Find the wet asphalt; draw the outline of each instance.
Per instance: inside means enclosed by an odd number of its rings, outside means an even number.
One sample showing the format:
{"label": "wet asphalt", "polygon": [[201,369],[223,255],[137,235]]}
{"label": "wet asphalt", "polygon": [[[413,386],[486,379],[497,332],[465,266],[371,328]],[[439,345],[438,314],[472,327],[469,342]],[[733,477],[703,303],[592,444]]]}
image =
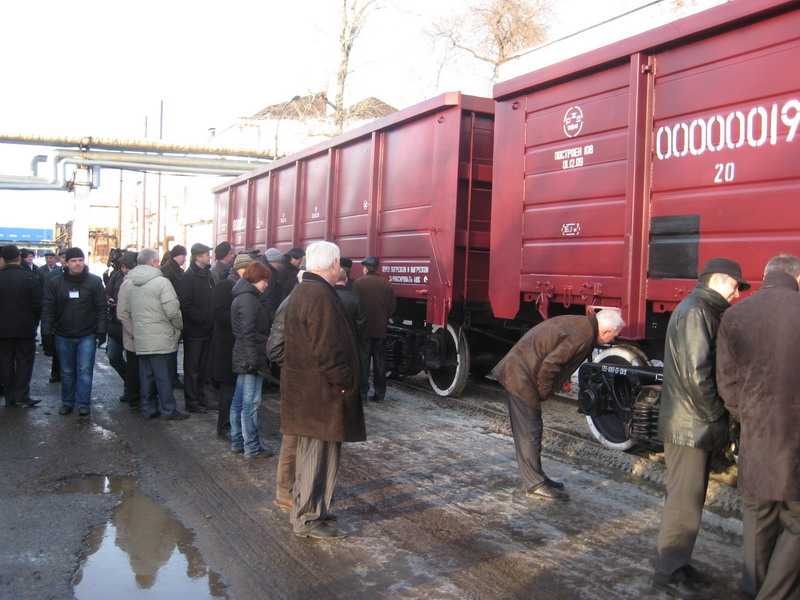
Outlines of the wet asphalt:
{"label": "wet asphalt", "polygon": [[[123,384],[98,352],[91,417],[59,416],[60,385],[48,383],[49,359],[38,353],[31,396],[43,400],[37,408],[0,407],[0,600],[116,598],[228,598],[242,600],[269,598],[536,598],[570,599],[662,598],[648,587],[663,495],[663,468],[657,457],[611,454],[577,431],[573,406],[546,408],[546,467],[552,477],[563,480],[572,497],[567,503],[530,500],[520,488],[511,439],[502,420],[455,411],[408,387],[390,384],[386,403],[365,406],[369,441],[345,445],[334,508],[350,537],[332,543],[293,537],[286,512],[273,504],[275,460],[245,461],[215,435],[215,412],[178,422],[147,421],[119,400]],[[714,598],[737,598],[741,528],[733,489],[721,482],[712,487],[710,503],[695,553],[699,565],[715,575]],[[278,394],[273,388],[264,394],[259,415],[262,440],[278,452]],[[496,402],[501,393],[477,385],[467,392],[474,402]]]}

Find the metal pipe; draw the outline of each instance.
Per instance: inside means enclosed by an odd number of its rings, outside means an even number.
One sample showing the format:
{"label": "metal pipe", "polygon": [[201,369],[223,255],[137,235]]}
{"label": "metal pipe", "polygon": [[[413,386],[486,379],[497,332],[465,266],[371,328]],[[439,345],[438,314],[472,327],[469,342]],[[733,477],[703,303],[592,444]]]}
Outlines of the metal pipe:
{"label": "metal pipe", "polygon": [[150,140],[133,140],[94,138],[90,136],[78,137],[48,137],[20,134],[0,133],[0,143],[5,143],[70,148],[101,150],[154,152],[219,156],[235,156],[246,158],[273,159],[271,153],[265,150],[255,149],[219,148],[207,146],[195,146],[175,144],[167,144]]}

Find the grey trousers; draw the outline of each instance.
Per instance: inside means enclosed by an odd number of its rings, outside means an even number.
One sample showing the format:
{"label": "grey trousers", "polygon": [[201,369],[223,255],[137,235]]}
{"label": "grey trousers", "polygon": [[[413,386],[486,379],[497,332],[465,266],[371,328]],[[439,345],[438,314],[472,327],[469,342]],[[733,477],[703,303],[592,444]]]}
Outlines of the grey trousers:
{"label": "grey trousers", "polygon": [[542,411],[528,405],[509,392],[507,398],[509,414],[516,454],[518,464],[526,491],[533,491],[546,483],[548,477],[544,474],[541,462],[541,447],[543,428]]}
{"label": "grey trousers", "polygon": [[309,437],[297,436],[296,468],[295,466],[296,477],[293,489],[293,506],[291,512],[291,522],[295,532],[306,532],[323,523],[328,511],[332,497],[338,471],[340,458],[341,442],[329,442]]}
{"label": "grey trousers", "polygon": [[291,435],[283,435],[282,438],[276,476],[276,499],[283,501],[293,501],[293,490],[296,474],[297,436]]}
{"label": "grey trousers", "polygon": [[760,599],[780,600],[800,599],[800,501],[773,501],[750,496],[742,496],[744,538],[743,542],[744,566],[741,586],[742,590]]}
{"label": "grey trousers", "polygon": [[708,483],[710,469],[711,453],[702,449],[666,443],[664,455],[668,471],[666,496],[658,541],[658,554],[655,566],[654,579],[660,583],[667,583],[671,581],[683,581],[684,577],[682,569],[689,564],[697,536],[699,532]]}

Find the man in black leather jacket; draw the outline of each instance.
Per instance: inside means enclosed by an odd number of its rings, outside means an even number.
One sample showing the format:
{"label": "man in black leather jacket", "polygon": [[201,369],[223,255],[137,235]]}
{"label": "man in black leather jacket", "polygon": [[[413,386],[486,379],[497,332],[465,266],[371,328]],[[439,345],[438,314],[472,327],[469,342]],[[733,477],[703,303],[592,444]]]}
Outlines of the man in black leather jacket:
{"label": "man in black leather jacket", "polygon": [[747,290],[750,286],[742,277],[740,265],[730,259],[717,258],[708,260],[698,278],[698,282],[689,295],[680,302],[671,316],[667,329],[664,362],[664,374],[659,422],[659,438],[664,442],[666,463],[668,471],[667,491],[658,543],[658,552],[652,584],[654,588],[676,597],[694,599],[709,598],[710,594],[696,585],[710,582],[710,577],[689,564],[700,524],[707,488],[712,452],[725,444],[728,425],[727,411],[717,391],[715,378],[716,340],[722,314],[739,294],[739,290]]}

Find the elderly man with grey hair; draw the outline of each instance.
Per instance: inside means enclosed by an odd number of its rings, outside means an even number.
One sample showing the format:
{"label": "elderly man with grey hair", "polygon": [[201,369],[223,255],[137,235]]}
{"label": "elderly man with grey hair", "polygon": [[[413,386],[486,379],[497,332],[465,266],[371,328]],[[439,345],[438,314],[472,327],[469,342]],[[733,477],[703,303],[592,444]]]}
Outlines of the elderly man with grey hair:
{"label": "elderly man with grey hair", "polygon": [[[178,297],[172,285],[159,268],[159,253],[150,248],[138,252],[137,265],[129,274],[130,284],[127,290],[127,301],[124,307],[125,313],[120,315],[121,320],[132,324],[133,336],[140,369],[140,411],[145,418],[159,418],[163,420],[179,420],[189,418],[188,414],[178,411],[172,388],[172,355],[177,349],[183,324]],[[150,392],[154,384],[158,394],[158,406],[154,405]]]}
{"label": "elderly man with grey hair", "polygon": [[340,249],[333,243],[323,241],[311,244],[306,251],[306,271],[288,300],[285,311],[285,328],[284,357],[281,386],[281,431],[283,435],[297,436],[296,466],[291,519],[295,536],[327,539],[345,537],[346,533],[330,524],[337,519],[328,512],[338,471],[341,443],[366,440],[363,406],[359,396],[359,368],[357,346],[340,301],[333,287],[340,273]]}
{"label": "elderly man with grey hair", "polygon": [[544,473],[541,462],[541,446],[543,427],[541,404],[553,393],[558,391],[582,362],[591,356],[593,348],[613,342],[625,325],[618,311],[610,308],[588,316],[564,315],[555,317],[538,324],[525,334],[493,370],[494,375],[508,393],[508,407],[517,458],[527,496],[552,500],[569,500],[569,495],[563,491],[564,484],[551,479]]}

